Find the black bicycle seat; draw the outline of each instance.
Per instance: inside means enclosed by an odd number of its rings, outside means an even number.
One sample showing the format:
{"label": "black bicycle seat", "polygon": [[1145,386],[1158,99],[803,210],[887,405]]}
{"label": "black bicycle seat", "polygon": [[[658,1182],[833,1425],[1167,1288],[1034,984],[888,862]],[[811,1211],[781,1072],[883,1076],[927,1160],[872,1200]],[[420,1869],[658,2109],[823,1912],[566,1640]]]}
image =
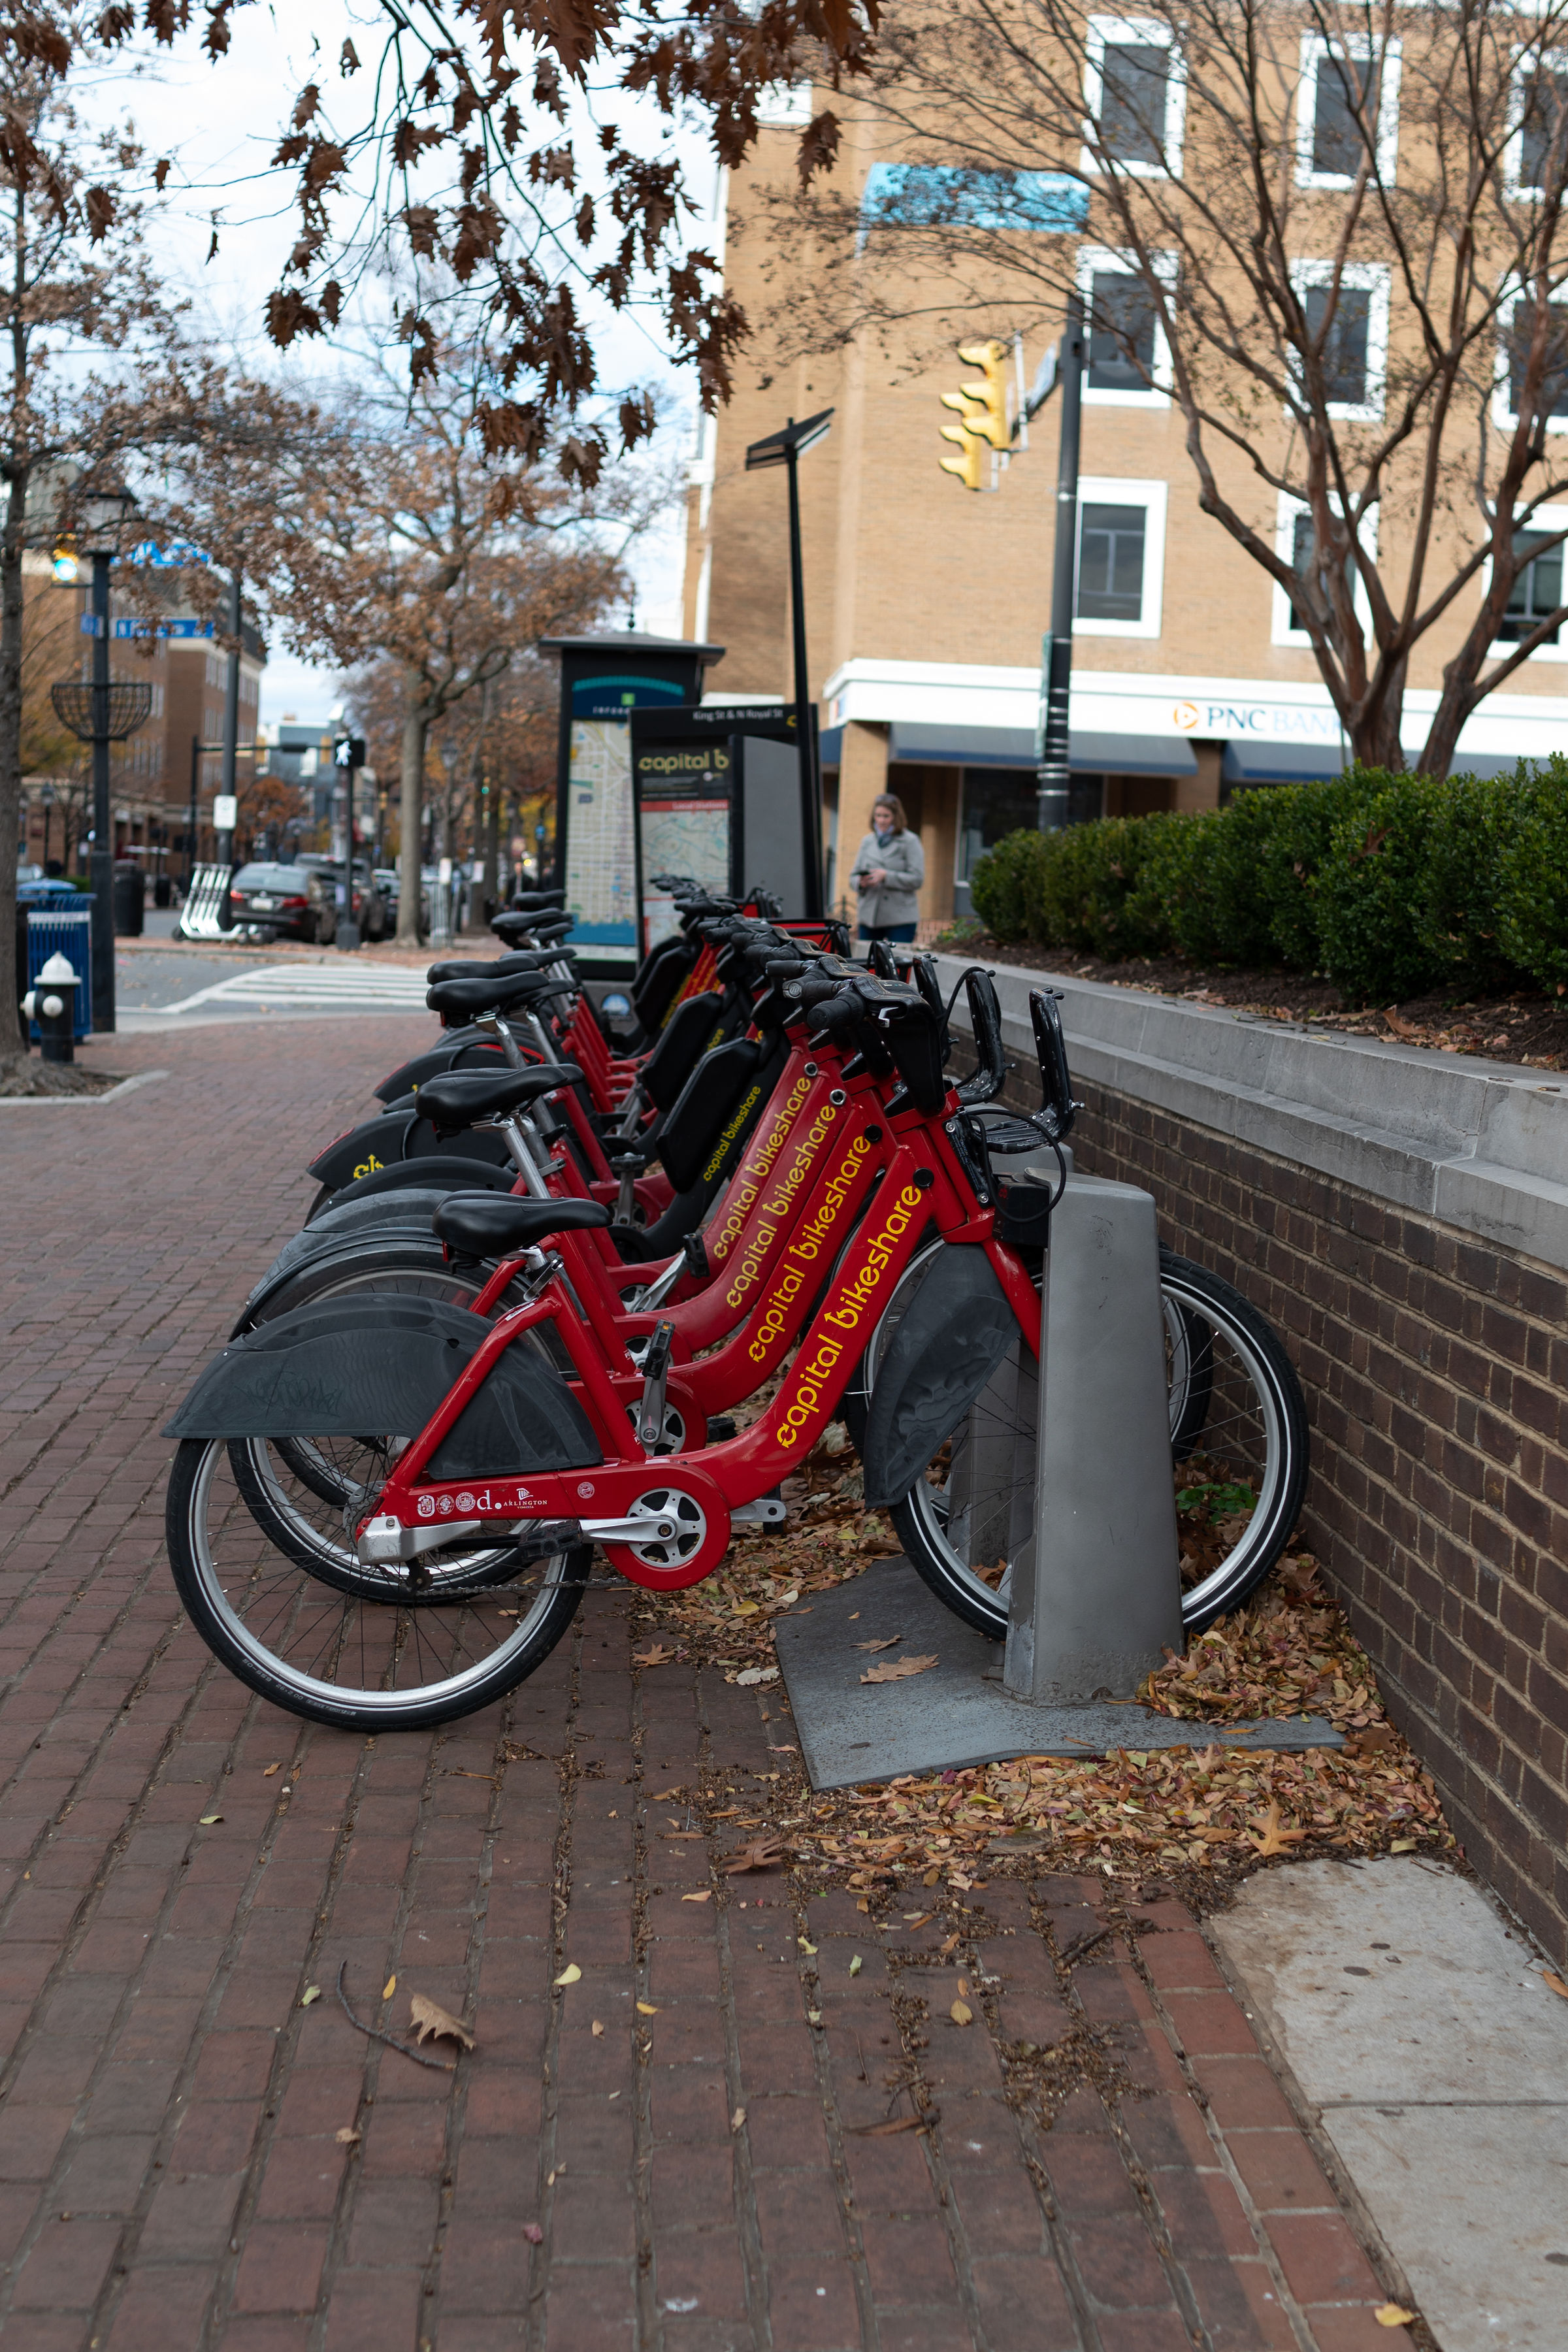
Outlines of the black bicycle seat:
{"label": "black bicycle seat", "polygon": [[427,1079],[417,1094],[417,1110],[440,1131],[455,1131],[507,1112],[581,1078],[581,1071],[576,1065],[541,1064],[519,1070],[504,1069],[496,1074],[472,1069],[444,1073]]}
{"label": "black bicycle seat", "polygon": [[603,1227],[611,1222],[610,1209],[601,1202],[584,1199],[542,1201],[488,1192],[459,1192],[443,1201],[432,1217],[432,1230],[442,1242],[464,1256],[496,1259],[532,1246],[558,1233]]}
{"label": "black bicycle seat", "polygon": [[448,980],[503,978],[537,971],[558,960],[560,950],[532,949],[513,951],[493,960],[470,958],[448,960],[432,964],[427,971],[427,982],[434,985]]}
{"label": "black bicycle seat", "polygon": [[509,946],[526,939],[551,940],[572,929],[574,919],[556,908],[547,909],[510,910],[492,917],[490,929]]}
{"label": "black bicycle seat", "polygon": [[428,988],[426,1003],[430,1009],[441,1014],[472,1015],[492,1010],[506,1011],[533,1004],[557,994],[572,992],[570,983],[542,971],[523,971],[510,975],[444,980]]}

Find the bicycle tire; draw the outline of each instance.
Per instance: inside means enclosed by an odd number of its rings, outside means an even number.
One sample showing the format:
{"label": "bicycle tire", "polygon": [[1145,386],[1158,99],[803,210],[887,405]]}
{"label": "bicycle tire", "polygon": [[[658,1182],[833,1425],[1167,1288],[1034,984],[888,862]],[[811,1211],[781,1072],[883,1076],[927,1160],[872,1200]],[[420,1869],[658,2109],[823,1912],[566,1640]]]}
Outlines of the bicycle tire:
{"label": "bicycle tire", "polygon": [[[333,1591],[275,1550],[271,1568],[256,1552],[265,1541],[240,1503],[241,1544],[232,1567],[218,1566],[208,1523],[216,1466],[228,1455],[223,1439],[183,1440],[171,1470],[165,1513],[166,1541],[174,1586],[197,1633],[218,1661],[257,1694],[296,1716],[331,1727],[366,1732],[426,1729],[467,1716],[501,1698],[536,1670],[564,1635],[577,1610],[592,1559],[592,1545],[580,1545],[537,1564],[532,1607],[501,1612],[493,1589],[478,1596],[496,1628],[489,1652],[441,1673],[442,1659],[463,1654],[463,1619],[479,1620],[473,1594],[414,1612],[395,1592],[377,1601]],[[387,1679],[410,1654],[435,1666],[434,1678],[395,1688]],[[350,1679],[334,1683],[311,1666],[342,1661]],[[443,1607],[454,1628],[422,1632],[416,1619],[433,1624]],[[277,1643],[299,1630],[299,1656],[284,1655]],[[362,1612],[357,1639],[348,1612]],[[352,1681],[357,1651],[360,1680]]]}
{"label": "bicycle tire", "polygon": [[[1190,1261],[1161,1248],[1161,1290],[1166,1322],[1173,1476],[1190,1479],[1178,1495],[1199,1499],[1184,1503],[1184,1625],[1193,1635],[1246,1600],[1268,1574],[1289,1540],[1300,1509],[1310,1462],[1305,1405],[1295,1371],[1270,1325],[1235,1287]],[[996,1640],[1006,1633],[1005,1561],[1000,1591],[959,1556],[930,1471],[889,1514],[907,1557],[930,1589],[967,1624]],[[910,1266],[880,1319],[858,1374],[851,1433],[861,1428],[888,1328],[900,1310],[900,1292],[923,1270],[924,1252]],[[1241,1522],[1223,1555],[1196,1573],[1191,1564],[1212,1530],[1223,1531],[1229,1515]],[[1010,1433],[1024,1467],[1016,1475],[1033,1478],[1034,1429],[1020,1423]],[[1216,1517],[1219,1497],[1234,1497],[1232,1514]],[[932,1454],[933,1465],[952,1447],[952,1433]],[[997,1523],[999,1491],[988,1501],[992,1525]],[[1197,1475],[1206,1466],[1231,1475],[1205,1480]]]}

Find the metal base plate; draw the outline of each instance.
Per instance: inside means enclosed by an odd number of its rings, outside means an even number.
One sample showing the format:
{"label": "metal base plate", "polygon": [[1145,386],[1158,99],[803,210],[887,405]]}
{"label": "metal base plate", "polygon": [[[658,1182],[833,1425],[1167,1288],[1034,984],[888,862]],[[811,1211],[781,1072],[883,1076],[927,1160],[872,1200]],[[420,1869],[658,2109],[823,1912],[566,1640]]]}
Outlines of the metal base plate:
{"label": "metal base plate", "polygon": [[[819,1790],[1030,1755],[1099,1756],[1114,1748],[1155,1748],[1215,1744],[1258,1749],[1338,1748],[1344,1738],[1326,1719],[1302,1716],[1217,1725],[1171,1718],[1134,1704],[1096,1703],[1076,1707],[1037,1707],[1010,1698],[1001,1685],[1003,1648],[967,1627],[932,1595],[906,1560],[887,1560],[776,1622],[776,1650],[810,1783]],[[935,1653],[938,1666],[902,1681],[867,1686],[859,1678],[874,1663]],[[896,1648],[872,1654],[856,1644],[901,1634]]]}

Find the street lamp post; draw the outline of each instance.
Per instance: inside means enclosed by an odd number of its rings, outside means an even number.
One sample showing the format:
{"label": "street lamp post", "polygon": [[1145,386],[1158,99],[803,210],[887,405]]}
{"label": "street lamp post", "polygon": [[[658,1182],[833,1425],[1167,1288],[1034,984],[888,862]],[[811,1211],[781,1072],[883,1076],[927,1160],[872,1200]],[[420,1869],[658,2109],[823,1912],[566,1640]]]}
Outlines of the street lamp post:
{"label": "street lamp post", "polygon": [[1041,747],[1037,774],[1037,825],[1042,832],[1060,829],[1067,824],[1070,806],[1070,675],[1078,550],[1078,500],[1082,383],[1086,359],[1082,298],[1070,295],[1057,368],[1063,401],[1059,446],[1050,628],[1044,648]]}
{"label": "street lamp post", "polygon": [[92,563],[89,614],[83,615],[83,628],[93,639],[89,713],[80,710],[81,688],[74,680],[55,687],[50,694],[58,713],[79,737],[92,743],[93,834],[89,874],[93,900],[90,923],[92,973],[92,1025],[95,1032],[112,1032],[116,1025],[112,886],[114,863],[110,782],[110,744],[144,722],[151,706],[150,686],[111,690],[110,659],[110,565],[119,549],[124,526],[137,505],[133,495],[121,486],[89,494],[82,502],[79,543]]}
{"label": "street lamp post", "polygon": [[803,915],[819,919],[823,912],[823,863],[821,843],[821,799],[816,729],[812,722],[814,704],[809,690],[798,486],[798,458],[827,436],[835,411],[828,409],[803,421],[787,420],[785,428],[748,446],[744,464],[747,471],[784,465],[787,469],[792,625],[796,741],[806,899]]}
{"label": "street lamp post", "polygon": [[[242,631],[241,575],[237,564],[232,575],[229,624],[233,643],[227,659],[222,752],[222,793],[233,805],[237,795],[238,719]],[[220,834],[216,847],[219,865],[232,863],[233,832],[226,828]]]}

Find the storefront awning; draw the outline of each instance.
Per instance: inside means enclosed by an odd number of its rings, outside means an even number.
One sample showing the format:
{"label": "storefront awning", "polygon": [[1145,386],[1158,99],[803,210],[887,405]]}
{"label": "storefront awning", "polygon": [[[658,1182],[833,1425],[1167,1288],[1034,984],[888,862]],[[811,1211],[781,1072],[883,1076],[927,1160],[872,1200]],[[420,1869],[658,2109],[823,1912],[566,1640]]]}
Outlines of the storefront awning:
{"label": "storefront awning", "polygon": [[1338,741],[1310,745],[1247,739],[1229,740],[1223,756],[1222,779],[1228,785],[1296,782],[1322,780],[1341,775],[1343,764]]}
{"label": "storefront awning", "polygon": [[[981,728],[895,722],[890,730],[889,761],[965,766],[994,765],[1032,769],[1036,763],[1034,730]],[[1191,744],[1183,738],[1072,730],[1069,764],[1076,772],[1175,776],[1195,774],[1196,761]]]}

